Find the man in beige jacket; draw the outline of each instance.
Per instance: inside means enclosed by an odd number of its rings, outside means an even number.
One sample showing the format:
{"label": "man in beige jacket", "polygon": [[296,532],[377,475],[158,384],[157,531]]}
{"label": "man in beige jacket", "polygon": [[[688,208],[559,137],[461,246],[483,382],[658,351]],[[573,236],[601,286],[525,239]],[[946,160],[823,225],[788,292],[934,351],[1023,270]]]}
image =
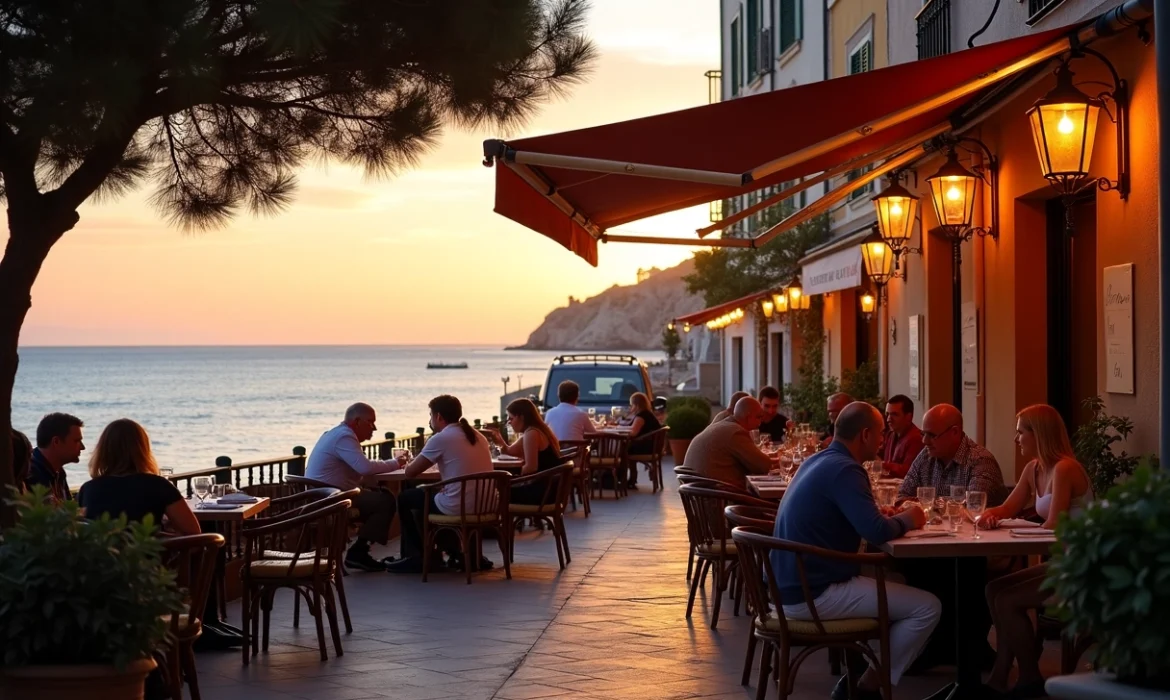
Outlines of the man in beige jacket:
{"label": "man in beige jacket", "polygon": [[695,469],[702,476],[746,488],[745,475],[750,474],[766,474],[773,466],[772,460],[754,444],[748,432],[759,427],[763,419],[763,410],[760,403],[752,397],[738,399],[731,417],[713,423],[693,439],[686,452],[686,465]]}

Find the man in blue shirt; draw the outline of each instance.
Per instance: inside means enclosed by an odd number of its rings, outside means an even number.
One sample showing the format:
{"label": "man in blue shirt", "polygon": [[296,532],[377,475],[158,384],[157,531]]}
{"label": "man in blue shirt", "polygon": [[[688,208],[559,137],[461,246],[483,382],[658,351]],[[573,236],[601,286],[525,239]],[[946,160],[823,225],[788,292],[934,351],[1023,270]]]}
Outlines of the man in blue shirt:
{"label": "man in blue shirt", "polygon": [[[876,458],[885,423],[879,410],[864,402],[854,402],[845,407],[836,419],[833,441],[828,447],[805,462],[786,491],[776,519],[774,537],[799,543],[846,553],[858,552],[862,539],[877,545],[896,538],[925,524],[924,512],[916,505],[889,518],[878,509],[866,472],[860,463]],[[807,557],[803,559],[814,606],[820,619],[878,618],[877,580],[861,576],[859,565]],[[887,582],[886,587],[890,623],[890,675],[894,685],[923,648],[940,618],[941,604],[934,595],[908,586]],[[770,559],[777,576],[785,617],[807,621],[813,619],[801,587],[795,555],[774,550]],[[857,681],[857,692],[852,696],[861,700],[880,697],[878,675],[870,668]],[[844,677],[832,694],[834,698],[847,695],[847,681]]]}

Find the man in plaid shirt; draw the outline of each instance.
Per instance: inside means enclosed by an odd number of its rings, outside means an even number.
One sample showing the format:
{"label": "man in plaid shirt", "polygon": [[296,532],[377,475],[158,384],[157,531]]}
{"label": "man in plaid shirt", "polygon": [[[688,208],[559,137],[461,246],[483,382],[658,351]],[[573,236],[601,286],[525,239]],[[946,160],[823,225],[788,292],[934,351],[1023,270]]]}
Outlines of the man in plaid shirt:
{"label": "man in plaid shirt", "polygon": [[913,462],[902,484],[898,495],[899,499],[916,497],[918,487],[934,486],[938,498],[950,497],[951,486],[961,486],[970,491],[982,491],[987,493],[987,506],[999,505],[1005,498],[1003,478],[998,462],[988,450],[972,441],[962,430],[963,416],[955,406],[940,403],[927,411],[923,418],[922,439],[925,448]]}
{"label": "man in plaid shirt", "polygon": [[[972,441],[964,432],[962,413],[952,405],[938,404],[924,414],[922,426],[923,450],[913,462],[901,486],[898,498],[915,498],[919,486],[934,486],[938,497],[950,497],[950,486],[959,485],[970,491],[978,490],[987,493],[987,506],[999,504],[1005,497],[1002,473],[995,458],[988,450]],[[926,647],[908,672],[921,672],[936,665],[954,663],[956,603],[954,563],[951,559],[901,560],[899,567],[909,585],[931,592],[941,600],[943,610],[941,619]],[[981,579],[963,583],[966,589],[958,597],[970,611],[970,626],[965,628],[965,648],[977,657],[981,665],[989,668],[995,654],[986,641],[992,620],[981,592],[985,581]]]}

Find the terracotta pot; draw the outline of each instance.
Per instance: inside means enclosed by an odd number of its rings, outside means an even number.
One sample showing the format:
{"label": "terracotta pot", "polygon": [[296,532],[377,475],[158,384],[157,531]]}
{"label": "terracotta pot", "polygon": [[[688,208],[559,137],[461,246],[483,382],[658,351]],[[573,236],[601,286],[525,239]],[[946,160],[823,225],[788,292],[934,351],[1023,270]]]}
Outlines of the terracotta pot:
{"label": "terracotta pot", "polygon": [[675,439],[669,439],[668,441],[675,466],[679,466],[685,464],[685,456],[691,442],[690,439],[683,440]]}
{"label": "terracotta pot", "polygon": [[98,665],[41,665],[21,667],[0,668],[0,698],[85,698],[89,700],[143,700],[145,678],[156,666],[156,661],[148,658],[130,663],[124,671],[119,671],[112,666]]}

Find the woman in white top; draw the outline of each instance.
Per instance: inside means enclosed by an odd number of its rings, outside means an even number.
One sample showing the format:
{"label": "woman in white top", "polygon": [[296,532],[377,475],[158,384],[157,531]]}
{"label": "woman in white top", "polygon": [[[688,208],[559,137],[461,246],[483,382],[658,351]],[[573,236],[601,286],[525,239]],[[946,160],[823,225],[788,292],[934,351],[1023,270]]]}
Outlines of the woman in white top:
{"label": "woman in white top", "polygon": [[[1027,407],[1018,414],[1015,440],[1023,456],[1029,461],[1010,496],[1002,505],[988,509],[980,520],[980,526],[994,528],[1004,519],[1015,517],[1026,507],[1033,504],[1037,514],[1044,519],[1043,527],[1053,529],[1063,513],[1075,513],[1093,497],[1091,482],[1084,468],[1076,459],[1062,417],[1052,406],[1040,404]],[[996,627],[997,659],[987,683],[996,690],[1005,690],[1014,658],[1019,668],[1017,684],[1008,695],[1013,698],[1044,698],[1044,679],[1039,670],[1036,633],[1028,612],[1044,605],[1050,594],[1041,588],[1047,569],[1046,563],[1013,573],[990,582],[986,589],[987,601]]]}

